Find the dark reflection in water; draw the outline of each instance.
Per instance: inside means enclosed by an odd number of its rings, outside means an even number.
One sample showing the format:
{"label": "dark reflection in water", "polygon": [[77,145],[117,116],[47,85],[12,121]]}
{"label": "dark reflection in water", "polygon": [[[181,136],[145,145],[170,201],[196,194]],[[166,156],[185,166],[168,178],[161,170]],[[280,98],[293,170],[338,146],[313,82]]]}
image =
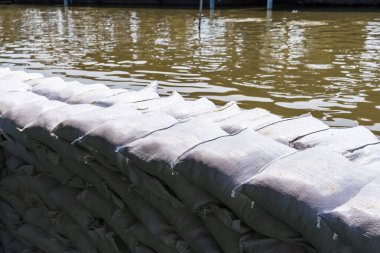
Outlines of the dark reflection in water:
{"label": "dark reflection in water", "polygon": [[219,10],[212,17],[207,14],[203,21],[200,41],[197,28],[196,9],[147,9],[79,7],[72,8],[16,6],[0,6],[0,65],[42,72],[46,75],[59,75],[88,82],[100,81],[112,86],[138,88],[155,79],[161,83],[160,94],[167,94],[175,89],[188,97],[206,96],[219,104],[236,99],[243,108],[262,107],[284,116],[293,116],[311,111],[316,116],[335,126],[352,126],[359,122],[380,134],[380,12],[322,12],[307,10],[274,12],[270,15],[257,9]]}

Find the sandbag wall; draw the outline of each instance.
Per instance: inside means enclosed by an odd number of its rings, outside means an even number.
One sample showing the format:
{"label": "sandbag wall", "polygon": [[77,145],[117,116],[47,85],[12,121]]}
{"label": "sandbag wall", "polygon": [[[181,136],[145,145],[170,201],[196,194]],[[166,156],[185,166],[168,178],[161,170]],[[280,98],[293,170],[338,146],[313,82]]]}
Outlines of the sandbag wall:
{"label": "sandbag wall", "polygon": [[378,138],[365,128],[333,129],[308,114],[287,120],[262,109],[242,110],[233,102],[219,108],[205,98],[189,102],[177,93],[167,97],[158,97],[156,82],[139,91],[109,88],[101,84],[85,85],[75,82],[66,82],[60,78],[45,78],[38,74],[0,69],[0,126],[2,133],[3,162],[1,189],[1,230],[7,243],[2,243],[4,252],[40,251],[45,252],[222,252],[230,253],[237,252],[377,252],[380,226],[377,216],[380,209],[377,199],[380,154]]}

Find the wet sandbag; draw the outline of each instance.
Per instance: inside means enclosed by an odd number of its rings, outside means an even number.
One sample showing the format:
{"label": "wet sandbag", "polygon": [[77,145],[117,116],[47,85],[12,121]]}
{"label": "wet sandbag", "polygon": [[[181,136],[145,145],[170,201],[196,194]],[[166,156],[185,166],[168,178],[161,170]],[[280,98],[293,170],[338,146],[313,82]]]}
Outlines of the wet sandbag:
{"label": "wet sandbag", "polygon": [[113,164],[117,164],[119,160],[125,159],[116,152],[119,148],[126,144],[150,134],[151,133],[158,130],[167,128],[177,123],[177,120],[171,116],[158,112],[149,113],[117,119],[100,125],[79,139],[74,143],[88,150],[91,150],[104,156]]}
{"label": "wet sandbag", "polygon": [[160,111],[170,115],[178,119],[189,117],[205,112],[206,112],[218,109],[217,108],[215,104],[206,98],[202,98],[192,101],[184,101],[180,102],[160,108]]}
{"label": "wet sandbag", "polygon": [[154,132],[147,136],[124,146],[120,152],[127,157],[131,159],[141,168],[145,170],[150,174],[156,176],[162,173],[164,174],[172,170],[171,166],[176,160],[181,155],[193,147],[203,142],[206,142],[228,134],[222,130],[219,126],[212,122],[204,119],[194,119],[185,122],[176,124],[166,129]]}
{"label": "wet sandbag", "polygon": [[259,133],[269,137],[279,142],[290,146],[292,143],[298,139],[313,133],[318,132],[329,129],[329,127],[321,121],[317,119],[310,115],[306,115],[294,118],[286,119],[261,128],[257,130]]}
{"label": "wet sandbag", "polygon": [[47,98],[38,95],[31,92],[20,92],[14,91],[16,92],[6,92],[1,94],[0,107],[0,114],[1,114],[10,109],[18,105],[30,102],[45,101],[47,101]]}
{"label": "wet sandbag", "polygon": [[10,205],[1,199],[0,200],[0,227],[5,227],[10,231],[16,231],[19,226],[23,224],[22,218],[15,211]]}
{"label": "wet sandbag", "polygon": [[33,225],[40,230],[43,231],[48,234],[49,237],[57,239],[58,241],[64,245],[70,245],[71,241],[63,235],[64,236],[60,235],[53,223],[59,213],[58,211],[51,211],[44,208],[32,208],[27,211],[23,217],[23,218],[26,222],[31,224]]}
{"label": "wet sandbag", "polygon": [[123,104],[116,104],[112,106],[105,108],[100,107],[97,109],[79,114],[77,114],[62,122],[55,127],[52,132],[59,137],[71,142],[75,141],[75,140],[89,132],[93,129],[104,123],[108,121],[130,116],[139,115],[140,113],[135,109],[131,105],[122,103]]}
{"label": "wet sandbag", "polygon": [[309,249],[312,247],[309,247],[308,251],[294,243],[285,242],[258,234],[251,233],[244,235],[240,238],[240,248],[242,253],[258,253],[256,252],[265,253],[301,253],[312,252],[317,253],[317,252]]}
{"label": "wet sandbag", "polygon": [[1,185],[0,188],[0,199],[1,199],[9,204],[15,211],[21,217],[23,217],[27,210],[27,209],[24,203],[21,199],[11,192],[11,190]]}
{"label": "wet sandbag", "polygon": [[65,101],[66,103],[71,104],[91,104],[96,102],[97,101],[105,99],[122,93],[128,92],[128,90],[124,89],[96,89],[77,94],[72,96],[72,97]]}
{"label": "wet sandbag", "polygon": [[212,121],[217,122],[231,117],[240,113],[241,111],[236,101],[232,101],[221,107],[214,110],[198,113],[200,114],[192,115],[191,117],[201,118],[205,118]]}
{"label": "wet sandbag", "polygon": [[200,219],[194,214],[188,211],[184,204],[178,201],[177,197],[168,192],[159,180],[150,176],[146,173],[132,164],[125,171],[125,173],[128,178],[134,185],[133,189],[136,192],[148,202],[154,206],[171,224],[176,230],[181,237],[185,239],[195,251],[200,253],[203,252],[221,252],[218,246],[207,230],[203,225]]}
{"label": "wet sandbag", "polygon": [[308,148],[317,147],[324,147],[329,149],[335,152],[343,153],[349,150],[357,148],[371,143],[375,143],[379,141],[379,140],[371,131],[366,128],[362,126],[357,127],[341,129],[330,129],[312,134],[306,136],[294,142],[293,145],[296,149],[303,150]]}
{"label": "wet sandbag", "polygon": [[221,128],[227,132],[231,134],[237,133],[245,129],[255,130],[260,128],[274,123],[281,120],[281,117],[271,113],[264,109],[258,108],[254,108],[256,109],[247,110],[226,119],[222,120],[218,122]]}
{"label": "wet sandbag", "polygon": [[242,218],[247,224],[260,233],[276,238],[284,240],[292,240],[297,238],[297,234],[288,227],[272,217],[258,207],[251,204],[251,200],[243,196],[237,196],[232,199],[231,194],[239,185],[255,175],[267,164],[280,157],[295,152],[294,150],[284,145],[278,143],[251,130],[247,130],[233,136],[226,136],[207,142],[200,144],[189,150],[177,159],[174,170],[195,184],[210,192],[235,212],[237,216]]}
{"label": "wet sandbag", "polygon": [[331,211],[322,213],[321,215],[323,219],[338,236],[342,240],[353,247],[357,252],[366,253],[374,253],[379,251],[380,247],[380,219],[379,215],[380,211],[380,202],[378,197],[380,186],[380,179],[379,176],[362,188],[355,196],[345,203]]}
{"label": "wet sandbag", "polygon": [[113,171],[101,166],[97,166],[95,169],[113,190],[117,193],[132,212],[155,236],[164,242],[167,246],[166,248],[167,252],[191,252],[187,243],[182,240],[169,223],[153,206],[148,203],[135,192],[133,191],[131,183],[119,173]]}
{"label": "wet sandbag", "polygon": [[99,106],[106,107],[113,105],[117,103],[132,103],[147,100],[160,98],[157,92],[157,82],[153,82],[145,88],[141,90],[137,91],[130,91],[118,94],[104,99],[98,100],[95,104]]}
{"label": "wet sandbag", "polygon": [[49,110],[39,115],[39,117],[33,122],[29,124],[24,128],[23,132],[31,139],[33,139],[43,143],[50,147],[54,146],[54,143],[56,136],[52,135],[51,132],[58,124],[71,117],[74,115],[86,112],[89,112],[98,108],[93,105],[82,104],[78,105],[69,105],[63,106]]}
{"label": "wet sandbag", "polygon": [[[26,243],[22,242],[18,239],[10,232],[0,228],[0,248],[0,252],[9,253],[31,253],[33,249],[31,245]],[[1,251],[2,248],[3,251]]]}
{"label": "wet sandbag", "polygon": [[34,245],[39,249],[44,252],[55,253],[78,252],[78,251],[70,247],[62,245],[61,243],[54,239],[49,237],[46,233],[40,231],[34,226],[30,224],[25,224],[18,228],[17,233],[18,236],[30,243]]}
{"label": "wet sandbag", "polygon": [[178,93],[174,91],[173,94],[167,97],[163,97],[155,99],[148,100],[134,103],[133,106],[138,110],[146,112],[158,110],[161,108],[167,107],[177,103],[185,101],[183,97]]}
{"label": "wet sandbag", "polygon": [[20,104],[3,113],[0,119],[0,128],[4,131],[14,139],[24,145],[27,143],[27,138],[25,134],[23,134],[22,129],[30,123],[34,121],[38,118],[38,115],[46,111],[65,105],[64,103],[57,101],[42,100],[44,101],[39,101],[27,103]]}
{"label": "wet sandbag", "polygon": [[342,156],[333,152],[315,148],[313,148],[284,157],[270,164],[248,182],[242,185],[242,193],[248,196],[258,205],[262,207],[279,219],[285,222],[301,233],[305,238],[309,242],[321,253],[344,252],[352,252],[352,248],[343,243],[340,239],[335,237],[334,234],[321,219],[320,214],[333,209],[349,200],[365,185],[373,178],[374,174],[369,172],[364,172],[361,168],[350,162]]}

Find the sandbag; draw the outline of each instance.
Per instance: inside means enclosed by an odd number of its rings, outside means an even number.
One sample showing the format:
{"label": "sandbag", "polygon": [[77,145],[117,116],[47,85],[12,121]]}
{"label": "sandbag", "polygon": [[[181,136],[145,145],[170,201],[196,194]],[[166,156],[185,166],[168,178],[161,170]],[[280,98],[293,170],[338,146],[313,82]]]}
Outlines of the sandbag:
{"label": "sandbag", "polygon": [[375,169],[380,170],[380,156],[379,158],[380,150],[380,142],[363,146],[356,149],[350,150],[346,152],[345,156],[351,161],[364,166],[370,166]]}
{"label": "sandbag", "polygon": [[322,220],[319,214],[333,209],[349,200],[365,185],[375,176],[368,171],[364,172],[358,167],[342,156],[330,151],[326,151],[318,148],[313,148],[298,152],[273,162],[266,167],[249,182],[242,185],[242,193],[246,195],[277,218],[285,222],[299,232],[321,253],[344,252],[353,252],[352,248],[345,244],[339,238],[335,238],[334,234]]}
{"label": "sandbag", "polygon": [[97,101],[101,100],[123,93],[127,92],[129,90],[123,89],[97,89],[93,90],[87,91],[86,92],[74,95],[72,97],[65,101],[66,103],[71,104],[91,104],[96,102]]}
{"label": "sandbag", "polygon": [[0,114],[1,114],[10,109],[18,105],[30,102],[45,101],[47,101],[47,98],[38,95],[31,92],[16,91],[14,92],[5,92],[1,94],[0,107]]}
{"label": "sandbag", "polygon": [[124,155],[132,160],[141,168],[145,170],[152,175],[157,176],[162,173],[166,173],[165,171],[173,169],[171,167],[178,157],[196,145],[228,134],[225,132],[214,123],[204,119],[196,119],[176,124],[169,128],[154,132],[144,138],[139,139],[127,145],[119,151]]}
{"label": "sandbag", "polygon": [[80,113],[73,116],[58,124],[52,131],[55,135],[68,141],[72,142],[94,129],[105,122],[117,119],[141,114],[137,110],[133,109],[131,105],[127,104],[115,104],[115,105],[105,108],[100,107],[96,109],[89,112]]}
{"label": "sandbag", "polygon": [[240,113],[241,111],[239,107],[235,101],[232,101],[221,107],[214,110],[203,112],[193,115],[189,117],[204,118],[216,122],[229,118]]}
{"label": "sandbag", "polygon": [[258,108],[254,108],[256,109],[247,110],[226,119],[219,121],[218,123],[223,130],[231,134],[237,133],[245,129],[255,130],[260,128],[274,123],[281,120],[281,117],[275,115],[264,109]]}
{"label": "sandbag", "polygon": [[287,119],[283,119],[283,120],[261,128],[257,130],[259,133],[269,137],[281,143],[291,146],[292,143],[298,139],[306,136],[310,134],[318,132],[329,129],[329,126],[325,124],[321,121],[317,119],[312,116],[307,114],[303,116],[294,118]]}
{"label": "sandbag", "polygon": [[180,102],[160,108],[160,111],[164,113],[168,114],[178,119],[189,117],[205,112],[206,112],[218,109],[217,108],[215,104],[209,100],[205,98],[201,98],[194,101],[184,101]]}
{"label": "sandbag", "polygon": [[167,128],[177,123],[177,120],[170,116],[157,112],[154,112],[141,115],[138,115],[119,119],[102,124],[95,128],[79,139],[74,143],[86,149],[105,156],[112,164],[116,164],[124,158],[115,152],[126,144],[150,134],[151,133],[158,130]]}
{"label": "sandbag", "polygon": [[43,84],[47,83],[51,85],[52,84],[60,83],[64,83],[65,81],[60,77],[45,77],[43,78],[38,78],[24,81],[24,83],[32,87],[37,86],[35,85]]}
{"label": "sandbag", "polygon": [[27,210],[26,206],[25,205],[22,200],[12,193],[11,190],[1,185],[0,186],[0,199],[1,199],[9,204],[20,217],[23,217]]}
{"label": "sandbag", "polygon": [[355,196],[345,203],[331,211],[322,213],[321,215],[323,219],[338,236],[342,240],[353,247],[357,252],[366,253],[374,253],[379,251],[380,247],[380,220],[379,216],[380,210],[380,202],[378,196],[380,185],[380,178],[377,177],[361,189]]}
{"label": "sandbag", "polygon": [[134,108],[141,111],[148,112],[158,110],[161,108],[167,107],[177,103],[185,101],[183,97],[178,93],[174,91],[172,95],[167,97],[160,98],[147,100],[146,101],[136,102],[133,104]]}
{"label": "sandbag", "polygon": [[27,73],[24,71],[11,71],[9,72],[5,70],[4,74],[0,77],[2,79],[11,79],[21,81],[25,81],[42,78],[44,77],[42,74],[38,73]]}
{"label": "sandbag", "polygon": [[33,225],[29,224],[24,224],[18,228],[17,232],[16,232],[18,236],[19,236],[28,242],[34,245],[39,249],[44,252],[55,253],[78,252],[76,249],[62,245],[62,244],[52,238],[48,237],[48,235],[37,229]]}
{"label": "sandbag", "polygon": [[30,86],[29,86],[23,82],[14,78],[0,78],[0,93],[12,91],[27,91],[31,90]]}
{"label": "sandbag", "polygon": [[195,215],[188,211],[186,207],[174,196],[166,190],[162,184],[156,179],[152,177],[132,164],[124,171],[129,180],[134,184],[133,190],[136,192],[148,202],[154,206],[171,224],[176,230],[180,236],[188,242],[195,252],[221,252],[218,246],[207,230],[203,225],[200,219]]}
{"label": "sandbag", "polygon": [[[82,84],[74,82],[73,83],[73,84],[65,86],[57,92],[55,93],[50,93],[49,98],[49,99],[54,100],[62,101],[64,102],[68,100],[72,97],[79,94],[82,94],[88,91],[94,90],[98,90],[102,91],[110,89],[109,88],[103,84],[99,83],[93,84]],[[66,83],[69,84],[71,83]]]}
{"label": "sandbag", "polygon": [[293,145],[296,149],[303,150],[308,148],[317,147],[324,147],[336,152],[340,153],[344,153],[349,150],[353,149],[369,144],[379,142],[379,140],[371,131],[366,128],[362,126],[357,127],[341,129],[329,129],[325,131],[317,132],[313,134],[308,135],[294,142]]}
{"label": "sandbag", "polygon": [[150,85],[143,89],[139,91],[130,91],[122,93],[103,99],[96,101],[95,104],[99,106],[106,107],[113,105],[117,103],[130,103],[159,98],[159,96],[157,93],[157,82],[152,82]]}
{"label": "sandbag", "polygon": [[0,227],[3,226],[4,226],[10,231],[16,231],[19,226],[24,223],[23,222],[22,219],[9,204],[4,201],[0,199]]}

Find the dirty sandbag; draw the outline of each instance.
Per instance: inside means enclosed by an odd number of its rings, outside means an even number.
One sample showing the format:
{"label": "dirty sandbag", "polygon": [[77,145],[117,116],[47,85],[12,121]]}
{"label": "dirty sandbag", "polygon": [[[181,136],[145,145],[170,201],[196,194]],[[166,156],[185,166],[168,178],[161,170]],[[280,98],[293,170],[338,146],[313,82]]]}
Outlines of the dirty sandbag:
{"label": "dirty sandbag", "polygon": [[160,181],[155,178],[150,176],[145,172],[132,165],[124,172],[134,185],[133,189],[137,193],[153,206],[170,222],[173,227],[183,239],[190,244],[190,245],[195,252],[221,252],[220,249],[197,215],[190,212],[188,210],[177,198],[167,191]]}
{"label": "dirty sandbag", "polygon": [[226,119],[219,121],[218,123],[222,129],[231,134],[235,134],[245,129],[249,129],[254,130],[274,123],[281,120],[281,117],[271,113],[264,109],[258,108],[253,109],[244,111]]}
{"label": "dirty sandbag", "polygon": [[59,137],[71,142],[75,141],[75,140],[89,132],[101,124],[111,120],[141,114],[129,104],[120,103],[106,108],[99,107],[98,109],[88,112],[77,114],[60,123],[59,125],[54,128],[52,132]]}
{"label": "dirty sandbag", "polygon": [[171,167],[178,157],[193,147],[203,142],[206,142],[228,134],[221,129],[218,125],[205,119],[193,119],[180,123],[176,124],[169,128],[154,132],[146,137],[137,140],[125,146],[120,152],[124,155],[131,159],[141,168],[145,170],[150,174],[156,176],[167,171],[172,169]]}
{"label": "dirty sandbag", "polygon": [[206,98],[202,98],[192,101],[184,101],[180,102],[160,108],[159,110],[164,113],[171,115],[176,118],[179,119],[189,117],[196,115],[200,113],[216,110],[217,108],[215,104]]}
{"label": "dirty sandbag", "polygon": [[203,222],[210,232],[214,238],[218,243],[225,253],[241,253],[240,248],[239,241],[242,234],[226,226],[215,216],[213,212],[206,208],[204,208],[199,215]]}
{"label": "dirty sandbag", "polygon": [[22,219],[9,204],[4,201],[0,199],[0,227],[4,226],[10,231],[16,231],[19,226],[23,223]]}
{"label": "dirty sandbag", "polygon": [[48,110],[61,106],[65,105],[64,103],[57,101],[43,100],[34,102],[20,104],[3,113],[0,119],[0,128],[4,131],[14,139],[24,145],[26,145],[27,141],[27,136],[21,131],[24,127],[35,120],[38,116],[40,114]]}
{"label": "dirty sandbag", "polygon": [[314,133],[322,131],[329,129],[329,126],[309,114],[307,114],[299,117],[284,119],[280,121],[267,126],[261,128],[257,130],[259,133],[269,137],[281,143],[291,146],[292,142],[296,141],[298,139],[308,135]]}
{"label": "dirty sandbag", "polygon": [[92,130],[82,137],[75,143],[88,150],[91,150],[104,156],[113,164],[119,159],[116,151],[124,145],[158,130],[167,128],[177,123],[177,120],[171,116],[158,112],[153,112],[144,114],[117,119],[100,125]]}
{"label": "dirty sandbag", "polygon": [[[250,130],[247,130],[233,136],[225,136],[196,146],[190,149],[177,160],[174,169],[178,173],[192,182],[206,190],[216,197],[231,209],[236,215],[244,220],[249,226],[263,234],[283,240],[293,240],[298,238],[297,233],[284,224],[278,221],[263,211],[257,206],[253,205],[249,199],[243,196],[238,195],[234,198],[231,198],[231,194],[237,186],[254,176],[262,168],[269,163],[274,160],[285,155],[295,152],[295,150]],[[267,221],[264,225],[263,220]]]}
{"label": "dirty sandbag", "polygon": [[130,91],[123,93],[118,94],[107,98],[96,101],[96,105],[104,107],[107,107],[117,103],[132,103],[147,100],[160,98],[157,92],[157,82],[152,82],[152,83],[143,89],[138,91]]}
{"label": "dirty sandbag", "polygon": [[70,240],[63,235],[63,236],[59,234],[54,225],[53,222],[59,212],[57,211],[53,211],[47,210],[43,208],[31,208],[25,213],[24,217],[23,217],[26,222],[31,224],[33,225],[40,230],[43,231],[48,234],[49,237],[54,238],[59,241],[62,245],[68,246],[71,244]]}
{"label": "dirty sandbag", "polygon": [[171,95],[167,97],[163,97],[144,101],[133,103],[134,108],[141,111],[146,112],[157,110],[161,108],[165,107],[181,102],[185,101],[183,97],[178,93],[174,91]]}
{"label": "dirty sandbag", "polygon": [[45,233],[39,230],[34,226],[30,224],[25,224],[21,226],[20,226],[16,232],[16,234],[26,241],[34,245],[39,249],[44,252],[55,253],[78,252],[76,249],[66,246],[63,245],[58,241],[52,238],[51,238]]}
{"label": "dirty sandbag", "polygon": [[379,140],[371,131],[366,128],[362,126],[358,126],[358,127],[335,129],[332,128],[327,130],[308,135],[294,142],[293,145],[296,149],[302,150],[314,147],[324,147],[336,152],[340,153],[344,153],[352,149],[358,148],[365,145],[379,142]]}
{"label": "dirty sandbag", "polygon": [[97,166],[95,170],[107,183],[123,200],[124,202],[132,212],[149,230],[153,235],[166,244],[166,252],[188,252],[189,246],[185,243],[168,223],[168,222],[155,208],[145,201],[136,193],[131,188],[131,184],[128,180],[121,176],[121,174],[108,169],[102,166]]}
{"label": "dirty sandbag", "polygon": [[20,217],[23,217],[27,210],[26,206],[25,205],[22,200],[11,192],[11,190],[3,186],[0,186],[0,199],[1,199],[9,204]]}
{"label": "dirty sandbag", "polygon": [[80,190],[64,186],[59,186],[52,190],[51,190],[49,194],[51,198],[61,210],[73,220],[79,226],[84,229],[88,229],[97,224],[97,220],[75,197],[81,192]]}
{"label": "dirty sandbag", "polygon": [[65,102],[69,104],[91,104],[96,102],[97,101],[101,100],[123,93],[128,92],[128,90],[119,88],[117,89],[113,89],[107,88],[109,89],[99,89],[87,91],[83,93],[77,94],[73,96],[67,100]]}
{"label": "dirty sandbag", "polygon": [[93,105],[82,104],[80,105],[67,105],[52,109],[40,114],[36,120],[26,126],[22,131],[31,139],[33,139],[43,143],[52,148],[51,146],[54,146],[54,141],[56,138],[56,136],[51,134],[51,132],[57,125],[73,115],[97,109],[97,107]]}
{"label": "dirty sandbag", "polygon": [[321,213],[327,212],[348,201],[365,185],[374,178],[375,174],[369,171],[364,171],[353,163],[349,162],[345,157],[330,151],[317,148],[312,148],[282,158],[270,164],[248,182],[242,185],[241,192],[253,200],[258,205],[270,212],[272,215],[285,222],[303,235],[306,240],[321,253],[340,252],[352,252],[351,248],[334,236],[334,234],[323,221],[320,216]]}
{"label": "dirty sandbag", "polygon": [[21,91],[23,92],[14,91],[16,92],[6,92],[1,94],[0,107],[0,114],[1,114],[8,110],[13,108],[18,105],[30,102],[45,101],[47,101],[47,98],[43,97],[31,92],[25,91],[27,92]]}
{"label": "dirty sandbag", "polygon": [[380,186],[380,178],[378,177],[365,186],[351,199],[342,205],[331,211],[327,212],[321,214],[322,218],[337,235],[341,240],[355,248],[356,252],[367,253],[375,253],[379,251],[380,247],[380,220],[379,216],[380,210],[380,202],[378,197]]}
{"label": "dirty sandbag", "polygon": [[214,110],[198,113],[200,114],[193,115],[190,117],[202,118],[206,118],[209,120],[216,122],[229,118],[240,113],[241,111],[236,101],[231,101],[223,106]]}
{"label": "dirty sandbag", "polygon": [[122,241],[115,233],[104,226],[97,226],[87,231],[90,239],[91,237],[92,243],[97,246],[95,247],[98,249],[99,253],[129,253],[129,251],[127,247]]}
{"label": "dirty sandbag", "polygon": [[242,253],[258,253],[256,252],[265,253],[317,253],[310,245],[307,250],[292,243],[286,242],[276,239],[263,236],[259,234],[250,233],[250,234],[243,235],[240,239],[240,248]]}
{"label": "dirty sandbag", "polygon": [[74,246],[75,247],[82,253],[92,253],[97,252],[96,247],[92,242],[89,236],[77,225],[66,215],[62,213],[59,213],[56,218],[52,220],[52,222],[57,231],[58,232],[70,240]]}

